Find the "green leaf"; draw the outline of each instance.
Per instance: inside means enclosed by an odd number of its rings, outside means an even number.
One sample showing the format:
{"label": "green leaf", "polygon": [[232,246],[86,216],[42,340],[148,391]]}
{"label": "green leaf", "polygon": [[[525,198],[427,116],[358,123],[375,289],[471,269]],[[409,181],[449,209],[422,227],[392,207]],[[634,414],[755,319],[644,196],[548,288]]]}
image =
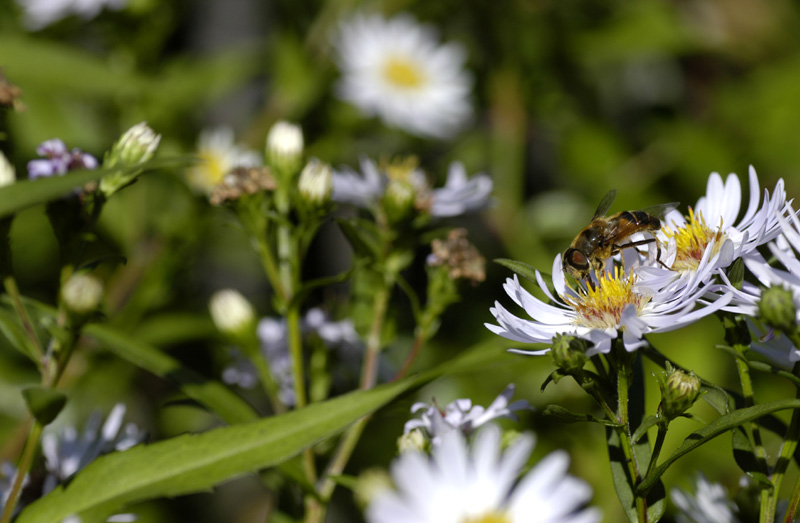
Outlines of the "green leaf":
{"label": "green leaf", "polygon": [[[610,464],[614,485],[619,499],[628,518],[631,523],[638,523],[640,519],[637,512],[633,487],[633,479],[629,477],[628,462],[625,456],[617,430],[611,427],[607,427],[606,432]],[[646,498],[648,522],[658,522],[663,515],[666,507],[666,497],[664,485],[660,480],[654,482],[647,494]]]}
{"label": "green leaf", "polygon": [[751,442],[743,427],[740,426],[732,430],[732,446],[734,458],[737,464],[746,474],[760,483],[765,488],[773,489],[773,486],[765,472],[767,465],[763,460],[758,458]]}
{"label": "green leaf", "polygon": [[378,231],[375,228],[374,224],[361,219],[337,219],[336,222],[352,247],[356,253],[363,257],[370,257],[376,259],[380,259],[381,255],[381,248]]}
{"label": "green leaf", "polygon": [[508,268],[517,274],[525,278],[534,283],[537,283],[536,273],[535,269],[526,263],[514,260],[502,258],[496,258],[494,262],[507,268]]}
{"label": "green leaf", "polygon": [[744,263],[743,258],[739,257],[728,267],[727,274],[728,279],[734,288],[741,290],[743,284],[745,273],[745,267]]}
{"label": "green leaf", "polygon": [[207,378],[181,365],[178,361],[154,347],[133,338],[106,325],[92,324],[83,328],[83,334],[97,340],[102,346],[124,359],[156,375],[173,382],[188,396],[205,406],[230,424],[256,420],[259,416],[248,403],[219,382]]}
{"label": "green leaf", "polygon": [[559,405],[548,405],[541,413],[547,416],[551,416],[568,423],[579,422],[591,422],[609,426],[617,426],[617,424],[605,419],[598,418],[587,414],[583,414],[575,413]]}
{"label": "green leaf", "polygon": [[800,408],[800,400],[792,399],[773,402],[735,410],[714,420],[701,429],[690,434],[672,455],[654,469],[648,477],[643,480],[638,488],[645,490],[653,486],[672,463],[686,454],[724,433],[741,425],[780,410]]}
{"label": "green leaf", "polygon": [[76,188],[79,188],[90,182],[95,181],[110,173],[157,169],[188,164],[188,160],[173,158],[148,162],[132,167],[122,169],[117,168],[71,171],[66,175],[34,180],[22,180],[0,188],[0,217],[6,216],[30,206],[50,201],[68,194]]}
{"label": "green leaf", "polygon": [[643,435],[647,433],[647,431],[658,423],[658,418],[653,415],[645,417],[645,418],[636,430],[632,436],[632,441],[635,443],[639,442]]}
{"label": "green leaf", "polygon": [[374,411],[421,382],[424,378],[407,378],[367,391],[356,391],[337,398],[278,416],[245,424],[219,428],[197,435],[188,434],[153,444],[134,447],[126,451],[107,455],[95,460],[66,485],[59,487],[23,510],[16,521],[20,523],[59,523],[72,514],[91,521],[105,517],[124,505],[158,497],[175,496],[209,489],[222,482],[249,472],[277,465],[312,445],[343,430],[354,421]]}
{"label": "green leaf", "polygon": [[38,363],[37,351],[28,337],[24,329],[19,323],[17,316],[4,310],[0,310],[0,330],[5,336],[13,347],[25,355],[33,361]]}
{"label": "green leaf", "polygon": [[66,403],[67,397],[64,393],[57,390],[46,388],[39,386],[31,386],[22,390],[22,394],[30,412],[42,426],[49,425],[58,415],[62,410]]}

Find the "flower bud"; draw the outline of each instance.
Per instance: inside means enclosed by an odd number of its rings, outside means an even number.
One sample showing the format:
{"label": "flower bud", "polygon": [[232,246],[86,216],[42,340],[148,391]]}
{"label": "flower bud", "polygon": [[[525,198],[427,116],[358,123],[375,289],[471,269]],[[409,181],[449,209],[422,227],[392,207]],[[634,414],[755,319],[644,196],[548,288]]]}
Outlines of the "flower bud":
{"label": "flower bud", "polygon": [[688,374],[678,369],[673,369],[661,386],[662,390],[662,398],[660,408],[660,414],[668,420],[672,420],[682,414],[691,407],[698,398],[700,394],[701,380],[692,372]]}
{"label": "flower bud", "polygon": [[417,451],[426,452],[430,444],[420,429],[414,429],[400,436],[397,441],[398,449],[399,453],[404,453],[408,451]]}
{"label": "flower bud", "polygon": [[97,309],[99,307],[104,291],[101,281],[95,276],[88,274],[74,274],[63,286],[61,290],[61,296],[64,304],[68,311],[73,314],[79,316],[85,316]]}
{"label": "flower bud", "polygon": [[0,152],[0,187],[13,184],[16,178],[14,168],[1,151]]}
{"label": "flower bud", "polygon": [[759,313],[764,322],[775,329],[785,332],[790,332],[797,329],[796,312],[796,308],[793,299],[792,292],[780,286],[772,286],[762,291],[761,299],[758,304]]}
{"label": "flower bud", "polygon": [[576,337],[564,334],[557,334],[552,341],[551,354],[557,367],[567,374],[571,374],[576,373],[582,370],[587,360],[586,353],[586,344],[584,340]]}
{"label": "flower bud", "polygon": [[405,218],[414,207],[416,199],[416,191],[414,186],[410,181],[404,180],[390,179],[387,186],[383,201],[386,213],[390,221],[397,222]]}
{"label": "flower bud", "polygon": [[230,288],[214,293],[209,302],[209,308],[212,319],[218,330],[225,335],[235,338],[251,335],[254,331],[255,319],[255,313],[250,303],[237,291]]}
{"label": "flower bud", "polygon": [[319,207],[327,203],[330,199],[333,186],[333,175],[331,167],[327,164],[312,158],[301,172],[298,182],[298,189],[302,197],[313,206]]}
{"label": "flower bud", "polygon": [[[160,142],[161,136],[155,133],[144,121],[128,129],[105,156],[103,166],[107,168],[114,167],[131,167],[146,162],[152,158]],[[100,189],[107,198],[120,189],[134,181],[141,172],[128,170],[124,172],[120,171],[106,176],[100,182]]]}
{"label": "flower bud", "polygon": [[301,127],[284,121],[278,121],[270,130],[267,136],[266,143],[266,155],[271,167],[280,173],[285,175],[292,176],[299,168],[304,146],[304,142]]}

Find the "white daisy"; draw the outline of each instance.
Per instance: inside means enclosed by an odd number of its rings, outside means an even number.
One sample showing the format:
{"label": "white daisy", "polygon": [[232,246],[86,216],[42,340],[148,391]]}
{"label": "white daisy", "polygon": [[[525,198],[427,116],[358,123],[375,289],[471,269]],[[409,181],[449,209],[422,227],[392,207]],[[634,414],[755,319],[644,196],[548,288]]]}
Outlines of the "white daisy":
{"label": "white daisy", "polygon": [[[621,334],[625,349],[630,352],[646,344],[642,337],[646,334],[674,330],[710,314],[728,304],[731,298],[729,294],[722,295],[712,303],[694,310],[707,290],[699,284],[714,267],[705,260],[699,266],[700,278],[682,281],[683,285],[674,285],[655,294],[636,287],[637,271],[622,271],[618,267],[607,273],[593,286],[578,292],[567,286],[561,262],[561,255],[557,255],[553,264],[553,284],[557,294],[551,293],[540,273],[536,271],[537,283],[551,303],[542,302],[522,287],[516,275],[506,280],[504,288],[515,303],[523,308],[532,321],[520,318],[512,314],[497,301],[491,311],[499,325],[485,324],[490,331],[512,340],[528,343],[550,343],[556,334],[567,334],[582,338],[595,344],[587,352],[587,356],[609,352],[613,341]],[[511,350],[525,354],[538,355],[550,352],[548,348],[541,350]]]}
{"label": "white daisy", "polygon": [[600,512],[596,509],[583,509],[591,496],[591,488],[585,483],[567,474],[569,457],[562,451],[552,453],[542,460],[517,483],[517,479],[533,448],[534,438],[530,435],[522,435],[507,449],[501,453],[501,432],[495,427],[490,426],[479,432],[470,449],[461,431],[451,431],[443,436],[441,444],[433,448],[431,457],[416,451],[405,452],[392,464],[391,473],[398,490],[381,491],[367,507],[366,516],[370,523],[586,523],[600,521]]}
{"label": "white daisy", "polygon": [[204,130],[199,136],[197,150],[201,162],[187,170],[187,177],[189,184],[199,192],[210,194],[214,187],[222,182],[226,174],[238,167],[256,167],[261,165],[263,160],[260,154],[235,143],[235,137],[232,129],[225,127]]}
{"label": "white daisy", "polygon": [[93,18],[104,8],[118,10],[125,6],[129,0],[17,0],[17,3],[24,9],[25,25],[32,30],[37,30],[71,15],[76,15],[86,20]]}
{"label": "white daisy", "polygon": [[417,210],[428,212],[432,217],[450,217],[481,210],[489,204],[493,183],[488,175],[480,173],[468,178],[464,166],[459,162],[451,162],[444,187],[435,189],[431,188],[423,171],[417,167],[415,159],[407,158],[379,165],[369,158],[362,157],[360,162],[361,174],[346,167],[342,170],[334,171],[332,200],[342,203],[347,203],[366,208],[376,205],[385,194],[390,181],[405,181],[415,190]]}
{"label": "white daisy", "polygon": [[702,473],[698,473],[696,481],[696,494],[692,494],[677,488],[671,490],[671,497],[679,512],[676,517],[677,523],[738,523],[739,519],[734,515],[737,511],[736,507],[728,498],[728,493],[723,485],[709,482]]}
{"label": "white daisy", "polygon": [[486,408],[479,405],[473,405],[471,400],[467,398],[455,400],[441,409],[437,405],[418,402],[412,405],[411,410],[412,414],[421,413],[421,418],[409,420],[404,427],[404,435],[416,429],[424,429],[434,444],[439,444],[443,435],[457,429],[466,435],[493,419],[504,418],[516,419],[515,411],[529,409],[531,404],[526,400],[519,400],[509,403],[515,389],[514,384],[509,384],[505,390]]}
{"label": "white daisy", "polygon": [[673,209],[665,216],[663,229],[656,235],[667,246],[666,255],[663,261],[672,270],[666,270],[658,266],[643,269],[639,274],[653,288],[663,287],[677,278],[695,278],[701,261],[706,256],[715,269],[726,268],[737,258],[744,256],[773,239],[780,233],[779,218],[786,213],[787,205],[783,179],[779,180],[771,196],[765,189],[763,203],[759,206],[759,180],[752,165],[749,169],[750,191],[749,204],[742,219],[736,222],[741,209],[741,185],[737,174],[729,174],[724,184],[719,173],[712,173],[708,179],[706,195],[700,198],[694,208],[690,208],[688,217]]}
{"label": "white daisy", "polygon": [[471,116],[472,109],[469,100],[472,84],[471,76],[463,69],[466,55],[462,47],[454,44],[438,45],[435,29],[418,23],[409,15],[398,15],[388,20],[379,15],[359,14],[341,24],[335,42],[336,59],[342,75],[337,87],[337,96],[359,107],[368,116],[378,115],[387,125],[398,127],[420,136],[446,138],[460,130]]}

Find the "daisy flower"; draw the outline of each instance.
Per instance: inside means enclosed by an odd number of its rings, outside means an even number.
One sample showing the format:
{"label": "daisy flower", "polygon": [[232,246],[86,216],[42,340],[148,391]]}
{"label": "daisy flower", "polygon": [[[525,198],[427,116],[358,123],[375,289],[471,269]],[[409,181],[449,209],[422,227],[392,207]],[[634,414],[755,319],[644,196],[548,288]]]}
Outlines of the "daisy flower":
{"label": "daisy flower", "polygon": [[695,278],[703,259],[708,258],[711,265],[716,269],[726,268],[737,258],[745,256],[776,237],[780,233],[779,219],[786,213],[787,205],[783,179],[779,180],[771,195],[765,189],[763,201],[759,206],[759,180],[753,166],[749,167],[750,197],[744,216],[737,222],[741,210],[742,194],[739,176],[730,173],[724,183],[719,173],[712,173],[708,179],[706,195],[700,198],[694,208],[690,208],[688,217],[673,209],[665,216],[663,229],[656,235],[667,247],[664,263],[672,270],[666,270],[656,266],[642,269],[639,274],[654,288],[663,287],[677,278]]}
{"label": "daisy flower", "polygon": [[441,409],[437,405],[418,402],[412,405],[411,410],[412,415],[422,412],[420,418],[409,420],[404,427],[404,435],[416,429],[421,429],[425,431],[435,445],[440,443],[444,434],[457,430],[467,435],[479,427],[492,420],[500,418],[518,419],[513,411],[529,409],[531,404],[526,400],[519,400],[509,403],[515,389],[514,384],[509,384],[505,390],[486,408],[479,405],[473,405],[471,400],[467,398],[455,400]]}
{"label": "daisy flower", "polygon": [[737,508],[728,498],[728,493],[723,485],[711,482],[700,472],[696,477],[695,495],[677,488],[670,490],[671,497],[679,512],[676,517],[677,523],[738,523],[740,519],[736,517]]}
{"label": "daisy flower", "polygon": [[118,10],[125,6],[129,0],[17,0],[18,4],[23,8],[25,17],[24,22],[27,27],[32,30],[37,30],[71,15],[76,15],[85,20],[93,19],[102,9],[106,8]]}
{"label": "daisy flower", "polygon": [[495,427],[490,426],[479,432],[470,448],[461,431],[452,431],[444,435],[440,445],[433,448],[431,456],[415,451],[404,452],[392,465],[391,473],[398,490],[381,490],[367,507],[366,516],[369,523],[463,523],[467,522],[528,523],[584,523],[600,521],[600,512],[596,509],[583,509],[591,496],[591,488],[585,483],[567,474],[569,457],[563,451],[553,452],[538,463],[517,483],[517,479],[534,446],[534,437],[524,433],[505,451],[501,453],[501,432]]}
{"label": "daisy flower", "polygon": [[423,137],[448,138],[462,128],[471,115],[472,109],[469,100],[472,84],[471,76],[463,69],[466,55],[462,47],[454,44],[439,45],[434,28],[416,23],[409,15],[399,15],[387,20],[379,15],[359,14],[341,24],[334,43],[337,62],[342,75],[336,88],[337,96],[353,104],[368,116],[379,116],[386,124]]}
{"label": "daisy flower", "polygon": [[432,189],[425,174],[418,166],[415,158],[411,157],[383,163],[379,165],[371,159],[365,157],[360,160],[361,174],[347,168],[333,172],[333,189],[331,197],[336,202],[352,204],[364,208],[375,206],[386,194],[391,183],[402,183],[412,188],[414,195],[414,205],[418,210],[427,212],[434,217],[450,217],[478,211],[489,205],[493,183],[488,175],[480,173],[468,178],[463,164],[457,161],[450,164],[444,187]]}
{"label": "daisy flower", "polygon": [[187,177],[189,184],[198,191],[210,194],[215,186],[223,182],[225,176],[237,167],[256,167],[262,165],[262,158],[260,154],[235,143],[233,130],[226,127],[222,127],[203,131],[198,139],[197,154],[202,161],[188,170]]}
{"label": "daisy flower", "polygon": [[[535,272],[538,285],[549,300],[549,304],[538,299],[522,287],[516,275],[506,280],[504,288],[513,301],[525,310],[531,321],[513,315],[498,302],[490,310],[499,325],[485,324],[489,330],[511,340],[527,343],[549,343],[558,334],[567,334],[584,339],[594,344],[587,352],[587,356],[610,352],[613,341],[621,334],[625,349],[630,352],[645,345],[643,338],[646,334],[674,330],[698,320],[728,304],[731,295],[725,293],[710,305],[694,310],[700,299],[707,291],[700,284],[703,278],[684,280],[680,286],[674,285],[657,293],[636,286],[638,274],[633,270],[624,271],[617,267],[601,276],[596,284],[578,292],[567,286],[559,253],[554,260],[552,281],[556,294],[551,292],[539,271]],[[714,268],[705,258],[698,268],[703,277]],[[511,350],[523,354],[539,355],[549,352],[548,348],[541,350]]]}

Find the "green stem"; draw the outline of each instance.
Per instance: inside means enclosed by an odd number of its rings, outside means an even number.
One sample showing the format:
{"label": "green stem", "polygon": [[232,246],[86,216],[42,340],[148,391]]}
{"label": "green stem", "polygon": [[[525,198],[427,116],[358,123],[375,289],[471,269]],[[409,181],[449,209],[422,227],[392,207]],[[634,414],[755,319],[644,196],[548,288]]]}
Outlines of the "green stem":
{"label": "green stem", "polygon": [[402,366],[392,379],[392,381],[397,381],[407,374],[420,351],[426,340],[426,336],[423,335],[422,329],[417,329],[417,333],[413,342],[412,348]]}
{"label": "green stem", "polygon": [[[773,503],[766,515],[762,506],[762,521],[766,517],[771,517],[770,521],[774,520],[775,514],[777,494],[780,490],[780,486],[797,447],[800,436],[800,410],[793,410],[790,422],[784,442],[781,448],[774,472],[770,478],[773,484],[775,493],[772,497]],[[784,521],[792,522],[797,509],[797,505],[800,500],[800,477],[795,484]],[[796,398],[800,400],[800,388],[796,393]]]}
{"label": "green stem", "polygon": [[384,284],[376,291],[373,310],[373,317],[368,336],[360,383],[360,389],[371,389],[376,384],[377,378],[378,357],[381,349],[381,336],[389,299],[391,285],[384,278]]}
{"label": "green stem", "polygon": [[659,424],[658,427],[658,431],[647,472],[644,477],[648,477],[655,468],[657,464],[665,439],[666,435],[668,429],[666,424],[663,425]]}
{"label": "green stem", "polygon": [[279,387],[275,379],[265,356],[260,349],[259,343],[256,338],[242,345],[247,345],[245,349],[250,360],[255,367],[262,385],[267,395],[274,414],[280,414],[286,412],[286,405],[280,400]]}
{"label": "green stem", "polygon": [[32,428],[23,451],[13,483],[0,520],[0,523],[6,523],[10,522],[15,509],[24,480],[29,471],[42,434],[43,427],[38,421],[34,421]]}
{"label": "green stem", "polygon": [[629,378],[631,370],[630,360],[627,354],[622,354],[620,359],[621,363],[618,367],[617,374],[618,419],[620,426],[614,428],[618,433],[625,458],[628,466],[631,483],[631,489],[634,493],[636,506],[640,523],[647,523],[647,509],[644,496],[637,493],[636,487],[641,480],[636,454],[633,449],[628,407],[629,407]]}

